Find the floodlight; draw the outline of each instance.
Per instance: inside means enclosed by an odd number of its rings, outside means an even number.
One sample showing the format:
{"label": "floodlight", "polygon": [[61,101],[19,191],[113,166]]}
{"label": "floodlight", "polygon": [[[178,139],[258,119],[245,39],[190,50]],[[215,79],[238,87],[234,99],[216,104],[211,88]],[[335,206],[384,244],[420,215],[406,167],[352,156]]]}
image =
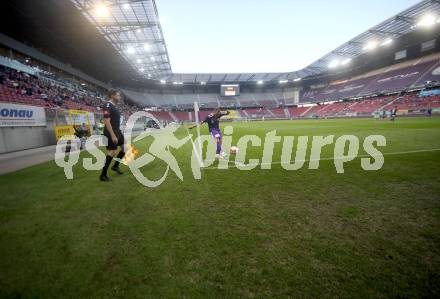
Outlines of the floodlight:
{"label": "floodlight", "polygon": [[288,82],[288,80],[279,80],[279,84],[284,84]]}
{"label": "floodlight", "polygon": [[341,65],[346,65],[350,63],[352,59],[351,58],[347,58],[341,61]]}
{"label": "floodlight", "polygon": [[130,47],[132,46],[128,47],[126,51],[127,51],[128,54],[134,54],[135,52],[135,51],[134,47]]}
{"label": "floodlight", "polygon": [[373,50],[378,46],[378,42],[376,41],[371,41],[369,42],[364,46],[363,50],[366,51]]}
{"label": "floodlight", "polygon": [[98,4],[95,8],[95,13],[98,18],[103,18],[108,16],[109,14],[109,10],[106,6],[102,4]]}
{"label": "floodlight", "polygon": [[428,14],[429,15],[425,15],[417,24],[417,26],[425,27],[429,27],[433,26],[436,22],[436,19],[434,15]]}
{"label": "floodlight", "polygon": [[260,80],[256,82],[258,83],[257,84],[261,85],[264,84],[264,81]]}
{"label": "floodlight", "polygon": [[381,43],[381,46],[385,46],[390,44],[394,41],[390,38],[387,39]]}
{"label": "floodlight", "polygon": [[302,78],[298,77],[300,78],[296,78],[292,81],[297,82],[298,82],[302,80]]}
{"label": "floodlight", "polygon": [[330,68],[334,68],[338,66],[339,66],[340,62],[338,59],[335,59],[331,61],[328,66]]}
{"label": "floodlight", "polygon": [[144,45],[144,49],[145,51],[149,51],[151,47],[148,43],[145,43]]}

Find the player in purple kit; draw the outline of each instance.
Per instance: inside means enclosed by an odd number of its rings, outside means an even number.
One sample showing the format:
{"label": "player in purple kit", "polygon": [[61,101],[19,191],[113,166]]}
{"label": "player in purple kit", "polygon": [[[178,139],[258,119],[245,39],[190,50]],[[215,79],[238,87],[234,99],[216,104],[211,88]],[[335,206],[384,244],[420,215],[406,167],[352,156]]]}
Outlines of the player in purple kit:
{"label": "player in purple kit", "polygon": [[[208,124],[209,131],[214,138],[216,139],[217,147],[216,152],[216,156],[217,158],[226,156],[226,153],[225,153],[221,151],[222,139],[222,135],[221,131],[219,127],[219,119],[223,116],[227,115],[231,112],[227,111],[221,111],[220,108],[216,108],[211,114],[209,114],[201,124],[205,123]],[[188,129],[194,129],[197,125],[197,124],[193,126]]]}

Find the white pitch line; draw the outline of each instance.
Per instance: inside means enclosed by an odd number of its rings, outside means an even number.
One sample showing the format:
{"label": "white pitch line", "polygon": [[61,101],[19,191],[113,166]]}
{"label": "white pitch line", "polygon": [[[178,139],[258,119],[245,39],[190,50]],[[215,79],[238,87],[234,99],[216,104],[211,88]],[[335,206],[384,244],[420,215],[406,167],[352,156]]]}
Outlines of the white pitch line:
{"label": "white pitch line", "polygon": [[[368,155],[357,155],[359,156],[351,157],[326,157],[318,159],[317,159],[300,160],[296,162],[302,162],[304,163],[318,161],[332,160],[336,160],[350,158],[375,158],[380,157],[378,158],[382,157],[377,155],[376,156]],[[431,152],[440,151],[440,147],[436,149],[426,149],[407,151],[394,152],[382,153],[383,156],[398,155],[411,154],[416,153]],[[252,166],[273,165],[282,164],[281,160],[276,162],[267,163],[251,164],[246,166]],[[204,170],[209,170],[218,169],[218,167],[212,166],[211,167],[201,168]],[[227,161],[231,164],[233,164],[232,167],[233,168],[237,167],[235,161]],[[241,162],[237,162],[241,166],[245,166]],[[208,161],[211,162],[213,161]]]}

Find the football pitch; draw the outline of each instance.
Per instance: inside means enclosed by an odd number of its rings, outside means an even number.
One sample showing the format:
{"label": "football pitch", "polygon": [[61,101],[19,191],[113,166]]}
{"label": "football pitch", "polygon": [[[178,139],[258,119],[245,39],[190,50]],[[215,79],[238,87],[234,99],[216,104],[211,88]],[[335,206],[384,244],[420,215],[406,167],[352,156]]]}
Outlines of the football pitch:
{"label": "football pitch", "polygon": [[[182,148],[172,151],[182,171],[183,182],[171,170],[165,182],[156,188],[148,188],[141,185],[126,166],[121,167],[125,175],[117,176],[110,171],[111,183],[103,183],[98,180],[99,171],[87,171],[82,166],[82,158],[74,168],[74,180],[66,180],[63,170],[52,161],[0,177],[0,297],[23,298],[272,298],[435,297],[440,297],[440,118],[399,118],[394,122],[369,119],[278,121],[231,123],[222,123],[222,127],[233,125],[233,146],[242,135],[257,135],[263,140],[266,133],[275,130],[278,136],[301,136],[356,135],[360,141],[359,155],[366,155],[361,143],[369,134],[386,136],[386,146],[377,148],[384,154],[384,166],[376,171],[365,171],[361,166],[361,156],[343,165],[345,173],[337,174],[333,158],[334,143],[323,147],[319,169],[308,169],[308,161],[299,170],[285,170],[279,165],[282,142],[275,144],[272,169],[238,170],[232,162],[229,169],[216,169],[217,162],[201,172],[201,180],[194,179],[191,169],[192,144],[188,142]],[[141,169],[148,179],[159,179],[166,169],[166,164],[157,159]],[[263,148],[248,145],[247,158],[261,160]],[[146,153],[151,137],[136,144],[141,154]],[[187,130],[182,128],[176,133],[180,137],[187,135]],[[91,155],[82,152],[81,158]],[[201,133],[208,134],[205,126]],[[306,158],[310,158],[310,146]]]}

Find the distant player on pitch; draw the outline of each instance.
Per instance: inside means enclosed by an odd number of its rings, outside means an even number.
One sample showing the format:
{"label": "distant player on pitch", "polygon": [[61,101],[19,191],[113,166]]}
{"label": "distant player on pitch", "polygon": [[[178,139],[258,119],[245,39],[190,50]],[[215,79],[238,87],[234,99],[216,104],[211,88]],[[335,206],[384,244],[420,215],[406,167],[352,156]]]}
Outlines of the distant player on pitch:
{"label": "distant player on pitch", "polygon": [[[209,114],[201,124],[205,124],[204,123],[208,124],[209,131],[214,138],[215,138],[217,146],[216,151],[216,158],[220,158],[220,157],[224,158],[228,155],[224,152],[222,152],[222,135],[221,131],[219,127],[219,120],[222,116],[229,115],[230,111],[223,111],[222,112],[220,108],[216,108],[211,114]],[[197,124],[193,126],[188,129],[194,129],[197,125]]]}

